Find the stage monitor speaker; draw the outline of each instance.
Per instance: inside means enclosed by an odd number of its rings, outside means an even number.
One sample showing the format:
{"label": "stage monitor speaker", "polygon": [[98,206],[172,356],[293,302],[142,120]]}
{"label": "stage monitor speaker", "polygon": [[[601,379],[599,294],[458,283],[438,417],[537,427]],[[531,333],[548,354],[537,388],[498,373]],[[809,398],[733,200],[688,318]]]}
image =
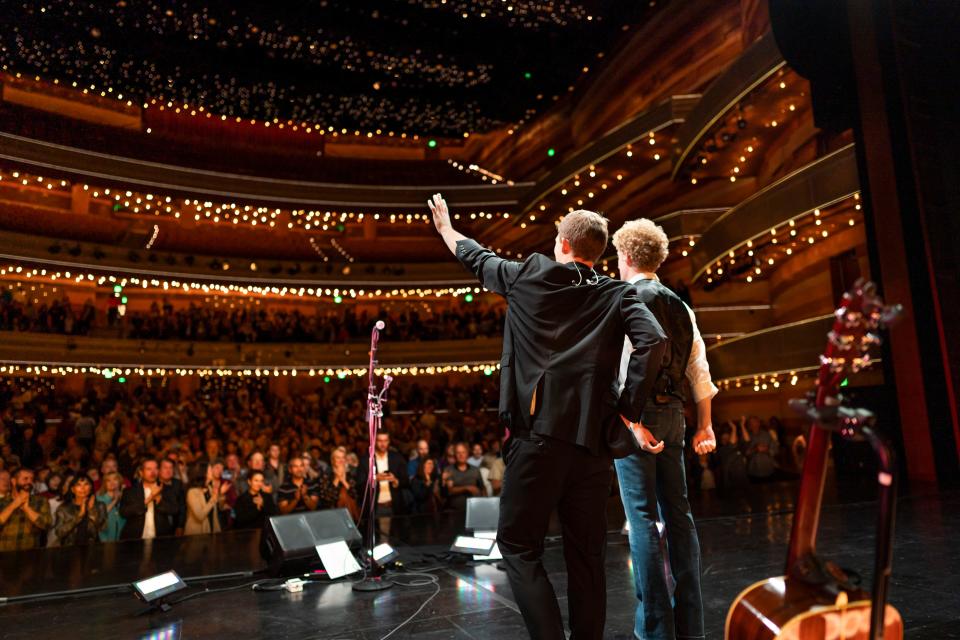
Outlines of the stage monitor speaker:
{"label": "stage monitor speaker", "polygon": [[498,527],[499,513],[499,497],[469,497],[466,502],[465,529],[472,531],[497,531]]}
{"label": "stage monitor speaker", "polygon": [[290,514],[271,517],[265,525],[261,553],[268,563],[272,574],[286,576],[298,575],[310,572],[321,566],[316,549],[317,545],[343,540],[350,546],[360,545],[362,537],[346,508],[340,508]]}

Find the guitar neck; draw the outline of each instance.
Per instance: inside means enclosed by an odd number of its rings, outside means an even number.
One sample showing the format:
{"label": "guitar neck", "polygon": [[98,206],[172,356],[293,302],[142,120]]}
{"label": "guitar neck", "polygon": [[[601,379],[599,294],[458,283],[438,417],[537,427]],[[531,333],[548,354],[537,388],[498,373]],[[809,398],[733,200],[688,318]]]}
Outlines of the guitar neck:
{"label": "guitar neck", "polygon": [[802,558],[815,553],[818,527],[823,495],[830,440],[830,433],[814,423],[810,432],[808,446],[801,477],[801,482],[794,516],[787,558],[786,573]]}

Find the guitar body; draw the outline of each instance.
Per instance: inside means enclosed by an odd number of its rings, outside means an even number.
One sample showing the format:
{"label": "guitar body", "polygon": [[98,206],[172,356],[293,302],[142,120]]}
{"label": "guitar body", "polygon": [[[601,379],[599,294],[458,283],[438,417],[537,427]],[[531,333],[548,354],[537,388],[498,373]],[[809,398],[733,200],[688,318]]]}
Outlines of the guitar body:
{"label": "guitar body", "polygon": [[[870,637],[871,595],[858,589],[831,594],[827,589],[787,577],[768,578],[749,587],[736,598],[728,614],[725,629],[725,639],[736,640],[866,640]],[[903,624],[899,613],[887,604],[884,619],[884,640],[903,640]]]}

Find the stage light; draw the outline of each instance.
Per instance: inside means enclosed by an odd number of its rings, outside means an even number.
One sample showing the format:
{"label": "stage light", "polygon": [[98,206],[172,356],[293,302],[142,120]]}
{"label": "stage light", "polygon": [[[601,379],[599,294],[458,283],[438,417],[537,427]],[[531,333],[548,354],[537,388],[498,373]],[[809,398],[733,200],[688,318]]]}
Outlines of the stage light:
{"label": "stage light", "polygon": [[137,597],[147,603],[164,611],[168,611],[170,607],[161,601],[166,597],[188,587],[174,570],[148,578],[132,583],[133,590]]}
{"label": "stage light", "polygon": [[433,148],[437,147],[437,141],[434,139],[430,139],[428,142],[428,146],[429,148]]}
{"label": "stage light", "polygon": [[556,154],[556,152],[554,148],[548,148],[547,153],[548,156],[550,157],[554,157]]}
{"label": "stage light", "polygon": [[120,293],[122,290],[122,286],[120,285],[115,285],[113,289],[114,291],[114,293]]}
{"label": "stage light", "polygon": [[326,374],[323,378],[324,383],[328,383],[331,381],[331,377],[327,375]]}
{"label": "stage light", "polygon": [[530,80],[532,77],[532,73],[528,71],[524,73],[524,78],[528,80]]}
{"label": "stage light", "polygon": [[474,298],[473,295],[468,293],[468,294],[465,295],[464,300],[469,303],[473,301]]}
{"label": "stage light", "polygon": [[337,305],[338,304],[342,303],[343,298],[341,298],[343,297],[338,295],[334,297],[334,301]]}

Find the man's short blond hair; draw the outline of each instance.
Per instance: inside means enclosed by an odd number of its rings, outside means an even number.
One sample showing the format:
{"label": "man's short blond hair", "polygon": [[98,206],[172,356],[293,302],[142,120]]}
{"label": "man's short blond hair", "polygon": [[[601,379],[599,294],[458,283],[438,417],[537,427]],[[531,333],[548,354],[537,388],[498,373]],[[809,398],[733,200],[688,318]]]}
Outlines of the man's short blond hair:
{"label": "man's short blond hair", "polygon": [[569,242],[574,256],[589,262],[596,262],[603,254],[606,249],[608,241],[608,220],[598,213],[586,210],[578,210],[567,214],[557,226],[558,234]]}
{"label": "man's short blond hair", "polygon": [[632,264],[638,270],[652,273],[656,271],[668,256],[669,241],[664,229],[648,219],[643,218],[627,222],[613,235],[613,243],[616,249],[629,257]]}

